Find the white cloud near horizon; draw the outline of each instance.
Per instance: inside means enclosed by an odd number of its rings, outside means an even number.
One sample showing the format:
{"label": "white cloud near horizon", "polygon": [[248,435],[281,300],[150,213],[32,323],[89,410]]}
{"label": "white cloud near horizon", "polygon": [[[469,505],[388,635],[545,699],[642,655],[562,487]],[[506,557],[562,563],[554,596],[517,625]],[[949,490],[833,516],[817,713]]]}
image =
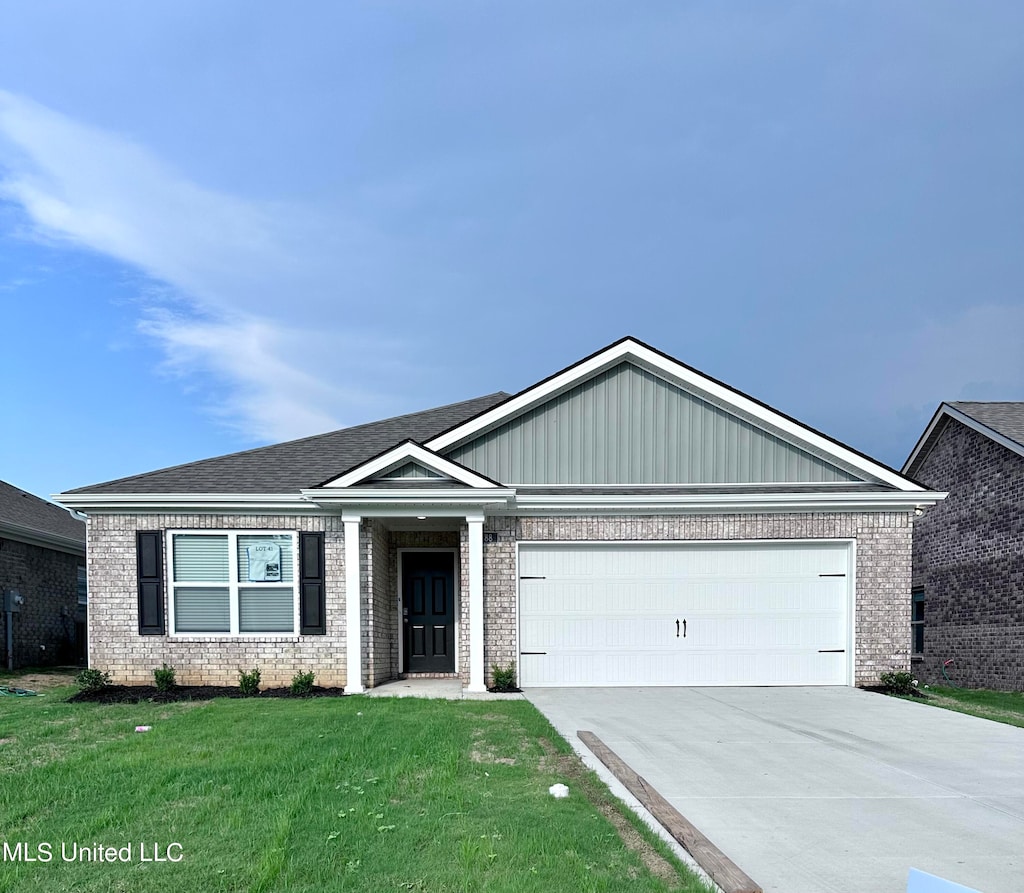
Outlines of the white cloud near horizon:
{"label": "white cloud near horizon", "polygon": [[[285,440],[341,426],[347,415],[383,395],[329,383],[353,380],[349,373],[372,352],[398,356],[396,340],[345,326],[345,308],[336,291],[344,285],[343,264],[358,268],[370,252],[370,238],[339,215],[328,216],[318,208],[243,198],[201,187],[129,138],[86,125],[24,97],[0,89],[0,197],[24,209],[36,238],[73,244],[132,266],[174,293],[171,303],[143,295],[144,311],[137,330],[158,342],[165,354],[164,370],[183,377],[212,376],[219,386],[219,400],[204,407],[223,422],[255,440]],[[326,330],[355,349],[341,351],[325,337]],[[316,320],[315,328],[295,324],[301,319]]]}
{"label": "white cloud near horizon", "polygon": [[906,333],[895,356],[883,366],[888,374],[887,380],[882,382],[886,395],[884,402],[895,409],[907,409],[930,414],[942,401],[961,400],[997,401],[1022,399],[1024,388],[1024,306],[986,303],[963,309],[947,317],[926,319],[918,328]]}

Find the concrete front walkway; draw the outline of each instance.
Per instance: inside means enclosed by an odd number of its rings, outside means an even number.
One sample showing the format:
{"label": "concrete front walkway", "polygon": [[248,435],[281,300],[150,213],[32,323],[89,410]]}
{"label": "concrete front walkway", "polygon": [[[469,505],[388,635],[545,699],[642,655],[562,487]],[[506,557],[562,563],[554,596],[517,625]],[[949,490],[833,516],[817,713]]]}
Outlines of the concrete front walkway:
{"label": "concrete front walkway", "polygon": [[492,700],[525,699],[525,695],[518,693],[470,692],[464,689],[462,680],[447,678],[413,678],[390,681],[363,692],[368,697],[411,697],[453,700]]}
{"label": "concrete front walkway", "polygon": [[769,893],[905,893],[910,866],[988,893],[1018,893],[1024,889],[1024,729],[847,688],[577,688],[527,690],[527,696],[561,733],[597,765],[576,737],[577,730],[592,730]]}

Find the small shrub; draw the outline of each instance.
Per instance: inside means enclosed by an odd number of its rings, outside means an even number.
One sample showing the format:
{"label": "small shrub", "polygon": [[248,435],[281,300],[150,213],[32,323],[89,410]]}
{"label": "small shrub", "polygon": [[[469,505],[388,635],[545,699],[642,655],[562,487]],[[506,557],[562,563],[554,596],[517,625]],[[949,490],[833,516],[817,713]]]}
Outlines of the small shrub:
{"label": "small shrub", "polygon": [[914,678],[912,673],[904,671],[891,671],[880,674],[880,681],[887,694],[907,696],[915,694],[917,690],[918,680]]}
{"label": "small shrub", "polygon": [[239,667],[239,686],[243,695],[248,696],[256,696],[259,692],[259,686],[261,679],[261,674],[258,667],[248,672],[243,671]]}
{"label": "small shrub", "polygon": [[102,690],[111,684],[111,678],[109,673],[93,668],[88,668],[81,671],[76,677],[76,683],[82,691],[94,692]]}
{"label": "small shrub", "polygon": [[516,679],[516,671],[514,663],[510,662],[507,667],[502,667],[498,665],[492,665],[493,690],[500,692],[511,692],[517,690]]}
{"label": "small shrub", "polygon": [[293,695],[302,696],[311,695],[314,687],[315,677],[314,671],[304,673],[300,672],[295,674],[291,681],[290,690]]}
{"label": "small shrub", "polygon": [[163,692],[169,692],[176,686],[175,669],[164,663],[161,668],[154,669],[154,675],[155,685],[158,691]]}

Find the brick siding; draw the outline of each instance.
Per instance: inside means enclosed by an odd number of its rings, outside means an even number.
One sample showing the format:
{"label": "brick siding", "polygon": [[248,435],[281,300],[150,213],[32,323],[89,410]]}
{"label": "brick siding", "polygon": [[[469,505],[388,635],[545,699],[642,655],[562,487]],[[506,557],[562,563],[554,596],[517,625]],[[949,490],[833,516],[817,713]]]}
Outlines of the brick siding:
{"label": "brick siding", "polygon": [[[89,625],[89,665],[108,672],[117,684],[153,684],[153,671],[165,662],[176,669],[179,684],[238,685],[238,669],[260,668],[264,687],[288,685],[296,672],[315,671],[317,685],[338,686],[346,684],[343,526],[340,517],[176,514],[146,515],[95,514],[88,521]],[[136,530],[201,529],[209,528],[320,531],[325,532],[326,636],[271,636],[247,635],[236,637],[193,635],[142,636],[138,633]],[[165,581],[164,609],[167,618],[167,586]],[[164,581],[168,580],[166,549]]]}
{"label": "brick siding", "polygon": [[[85,557],[5,538],[0,538],[0,594],[11,589],[18,590],[24,599],[21,611],[12,615],[13,661],[15,667],[42,666],[75,662],[75,619],[77,607],[77,568],[85,565]],[[6,637],[6,616],[0,597],[0,668],[7,668]]]}
{"label": "brick siding", "polygon": [[943,683],[942,662],[953,659],[947,674],[959,685],[1024,691],[1024,458],[956,420],[948,419],[914,476],[932,489],[949,491],[948,499],[927,511],[916,521],[913,551],[913,585],[924,589],[925,620],[923,660],[914,662],[915,672],[928,683]]}
{"label": "brick siding", "polygon": [[[236,684],[238,667],[260,666],[266,685],[285,685],[297,671],[315,670],[319,685],[345,685],[345,615],[343,525],[338,517],[214,515],[95,515],[89,525],[90,621],[90,664],[111,673],[119,683],[150,684],[153,670],[165,661],[176,668],[181,683]],[[484,528],[485,677],[490,681],[492,665],[517,664],[516,543],[521,540],[632,540],[857,539],[856,683],[873,685],[884,670],[909,667],[909,610],[911,523],[907,513],[819,513],[815,514],[532,518],[490,518]],[[325,531],[327,635],[277,637],[139,636],[137,625],[135,531],[139,529],[292,529]],[[458,531],[390,532],[378,521],[366,520],[361,527],[361,565],[364,682],[371,687],[398,675],[402,630],[397,604],[399,548],[459,548],[456,633],[459,677],[469,682],[468,527],[462,522]]]}

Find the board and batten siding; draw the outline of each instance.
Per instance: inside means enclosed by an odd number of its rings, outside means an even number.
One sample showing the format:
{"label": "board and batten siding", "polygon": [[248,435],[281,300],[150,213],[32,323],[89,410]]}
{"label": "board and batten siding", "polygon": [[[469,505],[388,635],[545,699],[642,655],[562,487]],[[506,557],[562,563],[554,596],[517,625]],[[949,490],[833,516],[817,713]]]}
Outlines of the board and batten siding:
{"label": "board and batten siding", "polygon": [[810,483],[854,481],[862,479],[631,363],[623,362],[475,439],[446,452],[447,457],[493,479],[507,484],[650,485],[730,483]]}

